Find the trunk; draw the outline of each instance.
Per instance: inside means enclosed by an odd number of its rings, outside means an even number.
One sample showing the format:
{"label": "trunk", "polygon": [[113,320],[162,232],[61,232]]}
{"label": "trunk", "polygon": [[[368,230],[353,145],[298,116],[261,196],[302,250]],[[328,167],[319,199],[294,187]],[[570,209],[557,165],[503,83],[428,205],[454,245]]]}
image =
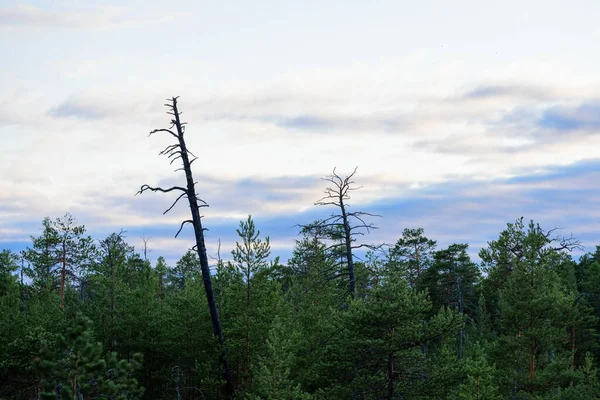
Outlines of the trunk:
{"label": "trunk", "polygon": [[[533,386],[535,375],[535,340],[533,337],[530,339],[529,360],[529,368],[530,388],[530,392],[533,396]],[[530,287],[533,288],[535,287],[534,282],[534,276],[533,271],[531,266],[530,271]],[[529,332],[532,332],[533,326],[533,317],[530,311],[529,320]]]}
{"label": "trunk", "polygon": [[246,331],[244,347],[244,354],[243,377],[244,375],[243,383],[245,387],[246,393],[249,389],[249,344],[250,340],[249,333],[249,320],[247,315],[245,323],[246,327]]}
{"label": "trunk", "polygon": [[[115,272],[113,263],[111,258],[110,263],[111,274],[110,297],[110,317],[109,340],[109,348],[111,352],[114,351],[115,345],[115,339],[113,335],[114,314],[115,308],[114,289],[116,285]],[[109,255],[110,257],[110,252]]]}
{"label": "trunk", "polygon": [[159,275],[158,284],[158,300],[162,300],[163,298],[163,276],[161,275]]}
{"label": "trunk", "polygon": [[234,393],[234,389],[232,383],[230,369],[226,357],[223,345],[224,341],[220,320],[213,289],[204,237],[204,230],[202,226],[201,218],[193,179],[189,157],[183,135],[183,131],[177,106],[177,98],[172,98],[172,108],[175,119],[173,121],[177,130],[179,144],[183,166],[186,175],[187,195],[192,216],[196,243],[196,248],[200,259],[202,275],[209,308],[214,335],[218,337],[219,343],[221,347],[221,362],[223,366],[223,373],[226,383],[226,395],[233,397]]}
{"label": "trunk", "polygon": [[[463,296],[462,289],[460,285],[460,278],[457,278],[457,286],[459,298],[458,299],[459,312],[461,316],[464,314]],[[462,361],[463,355],[463,346],[464,328],[461,327],[461,328],[459,332],[458,345],[458,357],[459,361]]]}
{"label": "trunk", "polygon": [[34,398],[35,400],[39,400],[40,386],[40,380],[38,379],[36,379],[34,387]]}
{"label": "trunk", "polygon": [[243,382],[246,392],[248,392],[250,386],[249,381],[250,381],[249,374],[249,353],[250,331],[250,325],[249,318],[251,296],[250,281],[250,267],[248,264],[247,273],[247,305],[245,319],[245,337],[243,359],[244,364],[243,367]]}
{"label": "trunk", "polygon": [[415,244],[415,257],[416,265],[417,277],[417,281],[420,281],[420,272],[421,272],[419,260],[419,251],[418,244]]}
{"label": "trunk", "polygon": [[351,230],[349,224],[348,218],[343,201],[343,196],[340,196],[339,199],[340,203],[340,207],[342,214],[344,231],[345,241],[345,249],[347,261],[349,277],[349,287],[351,298],[354,299],[356,292],[356,280],[354,270],[352,251],[351,242]]}
{"label": "trunk", "polygon": [[529,360],[529,368],[530,388],[530,392],[533,396],[533,383],[535,376],[535,341],[532,337],[532,339],[530,339]]}
{"label": "trunk", "polygon": [[[393,399],[395,389],[394,388],[394,379],[395,375],[394,364],[394,353],[388,353],[388,377],[387,394],[386,399],[391,400]],[[392,328],[392,339],[395,335],[395,328]]]}
{"label": "trunk", "polygon": [[386,399],[388,400],[392,400],[394,395],[394,377],[395,373],[394,368],[394,357],[393,353],[389,353],[391,354],[388,354],[388,377],[387,394]]}
{"label": "trunk", "polygon": [[[573,325],[571,328],[571,354],[572,352],[571,361],[571,370],[575,370],[575,328]],[[573,387],[574,383],[572,379],[570,382],[570,386]]]}
{"label": "trunk", "polygon": [[74,372],[72,380],[72,398],[73,400],[77,400],[78,394],[77,386],[78,374],[78,354],[76,351],[75,355],[75,359]]}
{"label": "trunk", "polygon": [[60,306],[61,310],[64,310],[64,295],[65,291],[66,269],[66,253],[65,242],[63,242],[62,247],[62,260],[61,277],[60,298]]}

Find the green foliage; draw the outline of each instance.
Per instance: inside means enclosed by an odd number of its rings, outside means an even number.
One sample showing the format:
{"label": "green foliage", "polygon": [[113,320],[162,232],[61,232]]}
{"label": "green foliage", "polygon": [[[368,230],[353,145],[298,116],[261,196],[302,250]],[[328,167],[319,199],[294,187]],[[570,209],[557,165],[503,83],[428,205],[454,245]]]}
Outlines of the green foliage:
{"label": "green foliage", "polygon": [[300,384],[293,381],[291,374],[291,369],[293,365],[294,357],[294,351],[293,335],[286,331],[280,317],[276,316],[273,321],[267,337],[264,355],[259,355],[256,367],[254,388],[252,392],[248,394],[247,398],[251,400],[307,400],[312,399],[312,396],[302,390]]}
{"label": "green foliage", "polygon": [[479,269],[476,264],[472,262],[467,252],[468,244],[452,244],[448,248],[435,252],[432,266],[424,274],[422,285],[427,288],[432,300],[434,307],[434,311],[444,306],[450,306],[459,310],[461,313],[466,311],[471,315],[473,314],[478,297],[477,288],[481,275]]}
{"label": "green foliage", "polygon": [[268,259],[270,252],[269,238],[261,239],[259,230],[255,228],[254,222],[250,215],[246,221],[241,221],[237,232],[241,240],[232,252],[233,262],[219,268],[216,283],[219,294],[218,300],[223,321],[229,321],[224,324],[224,333],[227,339],[227,352],[234,377],[237,395],[242,397],[252,392],[255,382],[255,372],[257,368],[258,356],[264,352],[268,330],[274,317],[283,310],[284,305],[280,296],[280,284],[271,278],[277,263],[270,265]]}
{"label": "green foliage", "polygon": [[131,362],[124,360],[119,360],[114,352],[109,355],[108,360],[102,358],[102,344],[94,341],[91,329],[92,321],[79,312],[73,324],[67,328],[65,335],[58,334],[55,346],[51,347],[48,343],[44,343],[40,355],[36,360],[36,368],[41,379],[41,387],[40,398],[45,399],[68,398],[77,399],[81,397],[87,398],[101,396],[110,399],[136,399],[141,397],[144,389],[138,387],[137,381],[132,375],[141,365],[141,355],[136,355]]}
{"label": "green foliage", "polygon": [[[350,398],[355,395],[361,398],[393,398],[401,395],[410,398],[418,398],[423,391],[422,378],[435,371],[426,354],[425,346],[439,343],[454,335],[463,324],[459,315],[447,309],[443,309],[432,318],[426,318],[431,310],[431,304],[424,294],[411,289],[405,280],[392,276],[384,284],[372,290],[367,298],[352,301],[347,312],[336,313],[332,325],[331,333],[333,337],[327,344],[327,351],[322,362],[322,373],[328,380],[321,383],[325,387],[321,391],[325,398]],[[428,383],[428,395],[434,396],[444,391],[443,385],[436,386]],[[437,380],[443,380],[443,376],[437,376]]]}
{"label": "green foliage", "polygon": [[[348,297],[347,267],[337,245],[343,233],[319,224],[305,227],[288,264],[272,259],[269,238],[262,238],[250,215],[238,228],[239,240],[228,263],[219,259],[213,281],[225,339],[224,348],[214,336],[196,253],[188,252],[171,268],[161,256],[153,267],[126,242],[123,232],[111,234],[99,243],[97,253],[73,219],[44,220],[42,233],[21,256],[2,250],[0,256],[0,398],[21,399],[41,398],[122,399],[144,398],[223,399],[223,378],[220,357],[225,351],[233,376],[237,399],[445,399],[599,399],[600,387],[596,366],[600,352],[597,333],[600,326],[600,250],[585,255],[576,263],[566,252],[575,242],[554,238],[534,223],[524,226],[522,218],[511,224],[480,253],[485,276],[469,258],[467,244],[454,244],[435,252],[435,241],[425,238],[422,229],[405,230],[396,245],[384,251],[371,251],[354,264],[356,298]],[[24,262],[29,279],[21,280],[17,273]],[[63,271],[65,275],[64,297],[59,296]]]}
{"label": "green foliage", "polygon": [[200,261],[197,253],[188,250],[184,256],[177,262],[175,267],[171,269],[167,267],[167,281],[170,286],[176,289],[183,289],[193,279],[195,275],[199,274],[201,270]]}
{"label": "green foliage", "polygon": [[560,278],[552,261],[556,259],[556,252],[546,247],[550,240],[533,221],[527,230],[513,237],[513,245],[520,249],[517,257],[513,259],[510,273],[498,294],[499,317],[497,321],[501,332],[495,344],[495,355],[499,364],[504,370],[502,386],[505,394],[513,392],[525,392],[532,396],[551,392],[553,388],[561,388],[573,378],[570,366],[572,355],[568,345],[570,342],[569,327],[576,323],[574,319],[576,312],[574,295],[568,290],[568,286]]}
{"label": "green foliage", "polygon": [[498,371],[494,364],[490,364],[488,361],[489,356],[478,342],[474,347],[472,355],[465,360],[465,372],[467,377],[466,382],[460,385],[458,392],[458,398],[465,399],[488,400],[502,400],[503,398],[500,394],[498,383],[496,384]]}
{"label": "green foliage", "polygon": [[433,253],[437,242],[424,236],[424,228],[411,229],[405,228],[401,237],[392,249],[391,253],[395,261],[393,265],[394,272],[399,273],[409,282],[412,287],[419,287],[422,274],[433,264]]}
{"label": "green foliage", "polygon": [[59,285],[56,267],[58,261],[56,252],[57,252],[60,239],[57,231],[51,221],[47,216],[43,221],[43,231],[41,236],[37,237],[31,237],[32,241],[32,248],[27,248],[23,253],[23,258],[30,264],[26,271],[27,275],[32,279],[34,287],[41,290],[55,290]]}
{"label": "green foliage", "polygon": [[256,229],[251,216],[249,215],[247,221],[240,221],[240,226],[236,231],[243,243],[236,242],[236,247],[232,252],[235,267],[237,268],[238,272],[242,274],[244,279],[248,286],[251,278],[258,272],[265,269],[268,265],[267,261],[270,255],[270,250],[269,237],[265,237],[264,242],[260,237],[260,231]]}
{"label": "green foliage", "polygon": [[35,288],[44,291],[58,291],[61,300],[60,305],[64,309],[65,295],[69,285],[78,282],[78,278],[95,262],[96,249],[91,237],[84,235],[86,231],[85,226],[77,226],[76,221],[68,212],[64,217],[51,221],[47,216],[43,221],[43,233],[39,238],[32,237],[33,247],[26,249],[23,253],[23,258],[28,261],[30,265],[26,270],[27,274],[33,281]]}

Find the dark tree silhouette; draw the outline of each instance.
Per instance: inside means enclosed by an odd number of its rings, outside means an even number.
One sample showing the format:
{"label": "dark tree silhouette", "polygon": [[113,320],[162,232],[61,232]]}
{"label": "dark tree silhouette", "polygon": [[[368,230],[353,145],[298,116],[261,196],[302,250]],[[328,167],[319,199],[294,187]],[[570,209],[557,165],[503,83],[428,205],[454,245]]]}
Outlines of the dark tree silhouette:
{"label": "dark tree silhouette", "polygon": [[197,251],[200,261],[202,275],[211,317],[214,335],[218,337],[221,348],[221,359],[224,377],[226,381],[226,392],[228,396],[233,397],[233,387],[230,369],[227,360],[223,344],[224,339],[212,284],[204,236],[204,229],[201,221],[200,208],[209,206],[206,202],[198,197],[195,190],[195,183],[192,175],[191,164],[198,158],[187,149],[184,136],[186,122],[181,122],[177,101],[178,97],[173,97],[164,105],[170,110],[166,113],[172,116],[170,128],[155,129],[150,132],[149,136],[158,132],[168,133],[176,139],[176,143],[166,147],[159,155],[166,155],[170,160],[171,165],[180,158],[183,166],[175,171],[184,170],[186,178],[186,187],[174,186],[169,188],[155,187],[147,185],[142,185],[137,195],[149,190],[154,192],[158,191],[163,193],[178,192],[179,196],[163,214],[168,212],[184,197],[188,198],[192,219],[183,221],[175,236],[179,236],[185,224],[192,224],[194,229],[196,244],[193,249]]}
{"label": "dark tree silhouette", "polygon": [[350,206],[346,201],[351,198],[349,193],[362,188],[354,186],[353,177],[357,171],[357,166],[350,175],[343,177],[337,174],[334,167],[332,174],[321,179],[332,184],[324,190],[325,196],[313,204],[320,206],[333,206],[338,208],[338,212],[332,214],[323,220],[316,221],[311,224],[303,226],[303,232],[312,232],[319,236],[333,240],[334,243],[325,249],[336,254],[340,254],[343,260],[340,264],[345,264],[349,279],[349,289],[352,299],[356,294],[356,280],[354,268],[353,250],[360,248],[376,249],[382,246],[366,244],[355,244],[357,236],[362,236],[365,232],[369,233],[371,229],[379,229],[371,223],[365,222],[364,217],[381,217],[380,215],[359,211],[349,211]]}

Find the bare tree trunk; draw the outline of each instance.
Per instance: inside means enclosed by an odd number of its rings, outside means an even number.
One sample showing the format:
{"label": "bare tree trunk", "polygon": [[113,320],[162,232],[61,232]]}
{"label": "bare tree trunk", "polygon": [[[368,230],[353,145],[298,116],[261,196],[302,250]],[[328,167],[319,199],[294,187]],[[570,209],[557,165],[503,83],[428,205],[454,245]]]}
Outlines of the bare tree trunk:
{"label": "bare tree trunk", "polygon": [[220,346],[220,357],[223,368],[223,373],[226,383],[226,394],[229,398],[234,396],[234,388],[232,383],[231,372],[227,360],[224,347],[224,339],[212,284],[204,237],[204,230],[199,209],[208,205],[198,197],[195,191],[195,183],[192,176],[191,165],[197,158],[189,159],[190,152],[187,148],[184,138],[185,124],[180,121],[180,114],[177,104],[177,96],[169,99],[170,103],[165,105],[171,110],[167,113],[173,116],[171,128],[175,127],[176,131],[169,129],[155,129],[149,133],[167,132],[177,139],[178,143],[167,147],[160,154],[166,155],[171,159],[171,163],[180,158],[183,165],[180,169],[185,172],[186,180],[186,187],[175,186],[165,189],[158,187],[154,188],[144,184],[138,193],[142,193],[147,190],[165,192],[177,191],[182,192],[172,205],[165,213],[171,210],[178,201],[184,196],[188,198],[192,219],[183,221],[179,230],[175,236],[177,237],[184,225],[188,223],[193,225],[196,244],[195,248],[200,259],[201,269],[214,335],[218,338]]}
{"label": "bare tree trunk", "polygon": [[358,211],[348,211],[348,205],[345,201],[350,199],[349,192],[360,189],[360,187],[354,187],[352,179],[356,172],[357,168],[348,176],[342,177],[336,173],[334,168],[332,175],[322,179],[333,185],[326,188],[324,197],[313,204],[321,206],[336,206],[340,211],[321,221],[317,221],[310,225],[305,225],[302,229],[312,230],[316,236],[323,235],[327,238],[335,241],[340,240],[340,242],[330,246],[329,251],[333,250],[335,255],[343,259],[344,257],[349,279],[349,291],[353,300],[356,295],[356,279],[353,258],[353,250],[360,248],[377,249],[382,247],[368,244],[353,244],[357,235],[364,235],[359,230],[363,230],[369,233],[371,229],[377,229],[373,224],[364,222],[364,217],[380,217],[379,215]]}
{"label": "bare tree trunk", "polygon": [[342,215],[342,221],[344,230],[345,238],[345,248],[347,263],[349,278],[349,289],[352,300],[355,298],[356,290],[356,280],[355,276],[353,259],[352,248],[352,242],[351,229],[349,223],[348,218],[343,200],[343,194],[340,194],[339,199],[340,208]]}

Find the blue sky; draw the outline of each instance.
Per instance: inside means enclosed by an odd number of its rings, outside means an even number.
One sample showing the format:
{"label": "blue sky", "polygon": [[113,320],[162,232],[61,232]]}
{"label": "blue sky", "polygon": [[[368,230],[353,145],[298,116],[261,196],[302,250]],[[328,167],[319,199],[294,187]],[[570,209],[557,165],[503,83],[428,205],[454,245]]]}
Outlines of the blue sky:
{"label": "blue sky", "polygon": [[598,2],[588,1],[559,2],[381,1],[228,2],[180,1],[175,4],[156,1],[5,1],[0,1],[0,50],[3,54],[0,78],[0,248],[20,249],[29,244],[29,236],[39,234],[42,218],[72,213],[98,239],[124,228],[130,242],[140,248],[142,236],[150,237],[151,256],[165,255],[172,263],[191,246],[191,232],[172,238],[187,210],[182,206],[163,216],[171,197],[152,194],[133,196],[143,183],[167,185],[182,180],[158,153],[168,142],[168,137],[146,137],[151,129],[167,126],[163,100],[177,94],[188,125],[188,147],[201,157],[194,165],[201,196],[212,206],[204,211],[209,252],[215,253],[219,237],[224,255],[234,247],[239,220],[252,213],[263,234],[271,236],[273,253],[288,258],[300,223],[306,223],[328,212],[312,205],[320,198],[325,184],[319,178],[336,169],[345,174],[359,166],[355,181],[364,187],[352,199],[353,208],[382,214],[369,242],[396,242],[404,228],[424,227],[427,235],[445,246],[455,242],[468,242],[473,256],[508,223],[522,216],[576,237],[592,252],[600,236],[600,106]]}

